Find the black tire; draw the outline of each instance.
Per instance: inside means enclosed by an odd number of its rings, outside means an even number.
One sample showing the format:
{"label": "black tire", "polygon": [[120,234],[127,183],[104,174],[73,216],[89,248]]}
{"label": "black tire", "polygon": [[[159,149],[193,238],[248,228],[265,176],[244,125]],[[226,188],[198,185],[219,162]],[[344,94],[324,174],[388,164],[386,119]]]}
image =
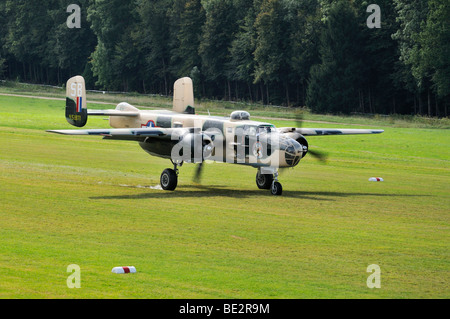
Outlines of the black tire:
{"label": "black tire", "polygon": [[165,169],[162,173],[160,179],[160,183],[163,190],[173,191],[177,187],[178,177],[176,173],[173,169]]}
{"label": "black tire", "polygon": [[271,187],[271,194],[274,195],[278,195],[278,196],[282,194],[282,187],[280,183],[278,182],[274,182]]}
{"label": "black tire", "polygon": [[273,175],[271,174],[260,174],[262,173],[258,170],[256,177],[256,183],[259,189],[270,189],[273,181]]}

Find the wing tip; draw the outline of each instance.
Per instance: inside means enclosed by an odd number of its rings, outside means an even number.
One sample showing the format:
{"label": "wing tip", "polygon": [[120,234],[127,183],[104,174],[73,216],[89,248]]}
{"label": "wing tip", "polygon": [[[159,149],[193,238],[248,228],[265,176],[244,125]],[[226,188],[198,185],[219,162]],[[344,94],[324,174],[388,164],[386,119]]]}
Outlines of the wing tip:
{"label": "wing tip", "polygon": [[61,134],[65,134],[63,132],[56,130],[46,130],[46,132],[50,133]]}

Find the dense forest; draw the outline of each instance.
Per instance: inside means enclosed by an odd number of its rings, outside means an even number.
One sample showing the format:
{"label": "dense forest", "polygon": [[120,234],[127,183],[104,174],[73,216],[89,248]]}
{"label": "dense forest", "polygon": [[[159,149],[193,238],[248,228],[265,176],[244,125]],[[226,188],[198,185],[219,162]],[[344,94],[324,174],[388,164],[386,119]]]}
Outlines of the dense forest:
{"label": "dense forest", "polygon": [[[85,77],[88,88],[97,89],[170,95],[173,83],[179,77],[190,76],[194,82],[196,97],[202,98],[260,102],[266,104],[308,107],[314,112],[341,113],[419,114],[430,116],[446,116],[450,101],[450,0],[377,0],[381,15],[381,26],[373,28],[367,27],[372,13],[367,7],[374,2],[358,0],[75,0],[0,0],[0,79],[25,82],[62,85],[70,76],[81,74]],[[67,22],[71,13],[66,10],[72,2],[80,6],[81,28],[69,28]]]}

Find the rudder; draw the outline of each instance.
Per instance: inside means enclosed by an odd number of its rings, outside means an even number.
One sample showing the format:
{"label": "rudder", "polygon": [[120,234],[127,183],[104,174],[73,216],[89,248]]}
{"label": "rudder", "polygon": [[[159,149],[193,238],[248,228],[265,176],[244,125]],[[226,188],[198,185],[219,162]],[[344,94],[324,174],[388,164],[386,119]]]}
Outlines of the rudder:
{"label": "rudder", "polygon": [[67,122],[74,126],[79,127],[83,127],[87,123],[88,115],[86,105],[86,98],[85,81],[82,76],[76,76],[71,78],[67,81],[66,90],[66,106],[65,110]]}
{"label": "rudder", "polygon": [[173,111],[180,113],[191,114],[195,114],[194,100],[193,87],[193,83],[190,77],[185,77],[177,80],[174,84]]}

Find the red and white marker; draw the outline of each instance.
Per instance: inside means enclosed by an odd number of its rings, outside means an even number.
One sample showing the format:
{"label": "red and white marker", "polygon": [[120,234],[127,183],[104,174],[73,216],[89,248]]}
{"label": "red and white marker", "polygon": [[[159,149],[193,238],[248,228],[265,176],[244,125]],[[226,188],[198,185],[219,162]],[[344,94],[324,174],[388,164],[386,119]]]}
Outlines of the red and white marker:
{"label": "red and white marker", "polygon": [[132,273],[136,273],[136,268],[133,266],[124,266],[122,267],[114,267],[112,270],[113,273],[119,274]]}
{"label": "red and white marker", "polygon": [[373,177],[369,178],[369,181],[376,182],[382,181],[380,182],[384,181],[383,178],[379,177]]}

